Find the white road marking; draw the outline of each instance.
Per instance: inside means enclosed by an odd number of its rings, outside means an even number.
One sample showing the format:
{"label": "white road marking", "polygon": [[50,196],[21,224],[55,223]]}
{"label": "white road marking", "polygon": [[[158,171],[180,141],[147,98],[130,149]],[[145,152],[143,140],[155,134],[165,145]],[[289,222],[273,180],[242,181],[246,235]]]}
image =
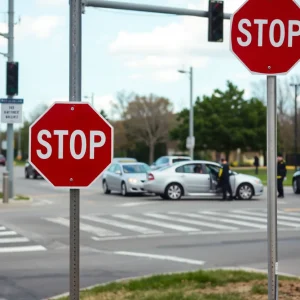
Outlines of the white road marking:
{"label": "white road marking", "polygon": [[118,207],[131,207],[135,206],[144,205],[155,204],[159,202],[160,201],[153,201],[149,202],[132,202],[115,205]]}
{"label": "white road marking", "polygon": [[204,261],[189,259],[179,257],[171,256],[160,255],[143,253],[130,252],[122,251],[117,251],[113,254],[121,255],[139,257],[143,257],[151,259],[166,260],[176,262],[189,264],[196,265],[202,265],[206,263]]}
{"label": "white road marking", "polygon": [[160,231],[144,227],[136,225],[129,224],[113,220],[102,218],[104,217],[88,216],[82,216],[81,218],[83,219],[92,221],[105,224],[114,226],[129,230],[134,231],[145,234],[153,234],[162,233],[162,231]]}
{"label": "white road marking", "polygon": [[[176,217],[177,216],[172,217],[159,214],[147,213],[149,214],[144,214],[150,217],[166,220],[185,223],[194,225],[198,225],[203,226],[215,228],[219,229],[234,230],[238,229],[239,228],[222,225],[221,225],[205,222],[187,219]],[[180,213],[175,213],[176,215],[190,217],[188,216],[192,216],[190,214]]]}
{"label": "white road marking", "polygon": [[21,247],[10,247],[0,248],[0,253],[5,253],[20,252],[24,252],[41,251],[45,251],[46,249],[45,247],[41,246],[25,246]]}
{"label": "white road marking", "polygon": [[[298,218],[286,216],[280,216],[279,214],[277,222],[280,225],[282,225],[294,227],[300,227],[300,224],[295,223],[291,222],[286,222],[280,220],[288,220],[293,221],[300,222],[300,219]],[[267,213],[258,213],[248,212],[240,210],[236,210],[235,212],[237,213],[244,214],[252,215],[261,216],[265,218],[265,222],[267,222]]]}
{"label": "white road marking", "polygon": [[248,222],[235,220],[219,217],[217,216],[221,216],[232,217],[232,215],[223,213],[219,213],[208,211],[199,211],[199,214],[212,215],[216,216],[215,217],[215,221],[219,221],[227,223],[235,224],[244,226],[258,228],[262,229],[266,229],[268,227],[265,225],[261,225]]}
{"label": "white road marking", "polygon": [[2,231],[1,233],[0,231],[0,236],[7,236],[16,235],[18,234],[14,231]]}
{"label": "white road marking", "polygon": [[201,231],[198,229],[192,228],[179,225],[172,224],[164,222],[153,220],[142,218],[135,217],[127,215],[117,214],[114,215],[114,217],[132,221],[144,223],[167,228],[179,231],[189,232],[192,231]]}
{"label": "white road marking", "polygon": [[36,206],[49,205],[53,204],[53,201],[44,199],[45,200],[41,200],[37,202],[35,202],[31,205],[33,206]]}
{"label": "white road marking", "polygon": [[14,243],[29,242],[29,239],[25,237],[18,237],[14,238],[0,238],[0,244],[9,243]]}
{"label": "white road marking", "polygon": [[[107,230],[103,228],[91,226],[80,222],[80,230],[88,232],[94,234],[98,236],[117,236],[121,234],[119,233]],[[56,218],[46,218],[46,220],[55,223],[68,227],[69,227],[70,220],[63,218],[60,217]]]}
{"label": "white road marking", "polygon": [[[6,230],[6,228],[4,226],[0,226],[0,231]],[[1,299],[0,298],[0,300],[1,300]]]}

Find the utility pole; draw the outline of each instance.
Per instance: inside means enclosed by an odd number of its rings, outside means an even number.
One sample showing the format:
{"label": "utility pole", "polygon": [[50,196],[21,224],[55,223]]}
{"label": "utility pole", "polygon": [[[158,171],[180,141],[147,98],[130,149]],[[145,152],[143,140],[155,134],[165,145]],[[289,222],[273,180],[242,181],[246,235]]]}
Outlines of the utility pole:
{"label": "utility pole", "polygon": [[188,142],[189,154],[192,160],[194,159],[194,149],[195,145],[194,130],[194,118],[193,99],[193,66],[192,68],[191,66],[189,71],[182,70],[178,70],[179,73],[187,74],[189,75],[190,83],[190,100],[189,119],[189,135]]}
{"label": "utility pole", "polygon": [[[13,166],[14,160],[14,136],[13,123],[8,123],[7,126],[7,170],[9,173],[9,197],[12,198],[14,197],[14,171],[14,164]],[[13,62],[14,60],[14,0],[8,0],[8,36],[7,34],[8,42],[8,55],[7,53],[8,62]],[[12,96],[8,96],[8,99],[12,99],[14,97]]]}
{"label": "utility pole", "polygon": [[295,170],[297,170],[297,154],[298,150],[297,143],[298,127],[297,122],[297,106],[298,86],[300,86],[300,84],[290,84],[290,86],[294,86],[295,88],[294,108],[295,111],[294,116],[294,149],[295,157]]}

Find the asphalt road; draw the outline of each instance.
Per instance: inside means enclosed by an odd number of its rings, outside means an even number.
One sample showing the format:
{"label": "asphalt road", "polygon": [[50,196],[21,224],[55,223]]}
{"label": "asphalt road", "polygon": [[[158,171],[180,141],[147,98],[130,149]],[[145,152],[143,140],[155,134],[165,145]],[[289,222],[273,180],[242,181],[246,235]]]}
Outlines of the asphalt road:
{"label": "asphalt road", "polygon": [[[251,201],[229,201],[186,199],[178,201],[167,201],[151,196],[123,197],[117,194],[103,195],[100,183],[96,182],[90,189],[81,191],[81,229],[80,236],[81,250],[80,265],[81,287],[107,282],[118,279],[156,273],[192,270],[215,267],[245,267],[267,269],[267,202],[266,195]],[[15,300],[25,300],[42,299],[69,291],[69,190],[55,190],[44,179],[32,180],[24,179],[23,168],[15,167],[15,193],[32,195],[33,201],[28,203],[20,203],[0,204],[0,299]],[[278,202],[279,254],[279,271],[300,276],[299,259],[300,238],[298,233],[300,225],[300,214],[299,195],[294,195],[291,188],[285,188],[286,197]]]}

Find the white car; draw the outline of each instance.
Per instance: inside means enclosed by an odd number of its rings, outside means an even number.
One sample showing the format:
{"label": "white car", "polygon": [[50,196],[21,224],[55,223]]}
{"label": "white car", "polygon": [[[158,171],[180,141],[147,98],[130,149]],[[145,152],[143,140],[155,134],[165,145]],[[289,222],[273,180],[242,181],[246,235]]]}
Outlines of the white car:
{"label": "white car", "polygon": [[[166,199],[178,200],[183,196],[191,196],[201,198],[217,198],[222,197],[221,189],[218,186],[218,182],[217,178],[221,165],[217,163],[208,161],[185,161],[183,162],[179,162],[171,166],[154,171],[148,172],[147,180],[144,184],[144,189],[149,192],[159,195],[161,198]],[[249,200],[254,196],[259,196],[263,194],[264,186],[259,178],[249,175],[241,174],[231,171],[230,182],[234,198],[235,197],[245,200]]]}

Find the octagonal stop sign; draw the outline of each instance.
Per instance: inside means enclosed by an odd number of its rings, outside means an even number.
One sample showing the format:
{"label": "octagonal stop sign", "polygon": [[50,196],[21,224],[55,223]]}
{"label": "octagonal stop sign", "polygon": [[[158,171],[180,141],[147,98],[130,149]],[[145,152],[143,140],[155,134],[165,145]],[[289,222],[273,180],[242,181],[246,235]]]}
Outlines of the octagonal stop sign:
{"label": "octagonal stop sign", "polygon": [[113,156],[113,129],[111,125],[87,103],[77,102],[60,102],[53,105],[38,119],[30,126],[29,137],[30,141],[29,152],[29,161],[37,171],[55,187],[80,188],[87,187],[92,184],[111,163]]}
{"label": "octagonal stop sign", "polygon": [[234,13],[231,19],[231,49],[236,56],[241,60],[252,73],[272,75],[286,73],[299,61],[300,35],[300,10],[298,5],[292,0],[248,0],[241,8]]}

